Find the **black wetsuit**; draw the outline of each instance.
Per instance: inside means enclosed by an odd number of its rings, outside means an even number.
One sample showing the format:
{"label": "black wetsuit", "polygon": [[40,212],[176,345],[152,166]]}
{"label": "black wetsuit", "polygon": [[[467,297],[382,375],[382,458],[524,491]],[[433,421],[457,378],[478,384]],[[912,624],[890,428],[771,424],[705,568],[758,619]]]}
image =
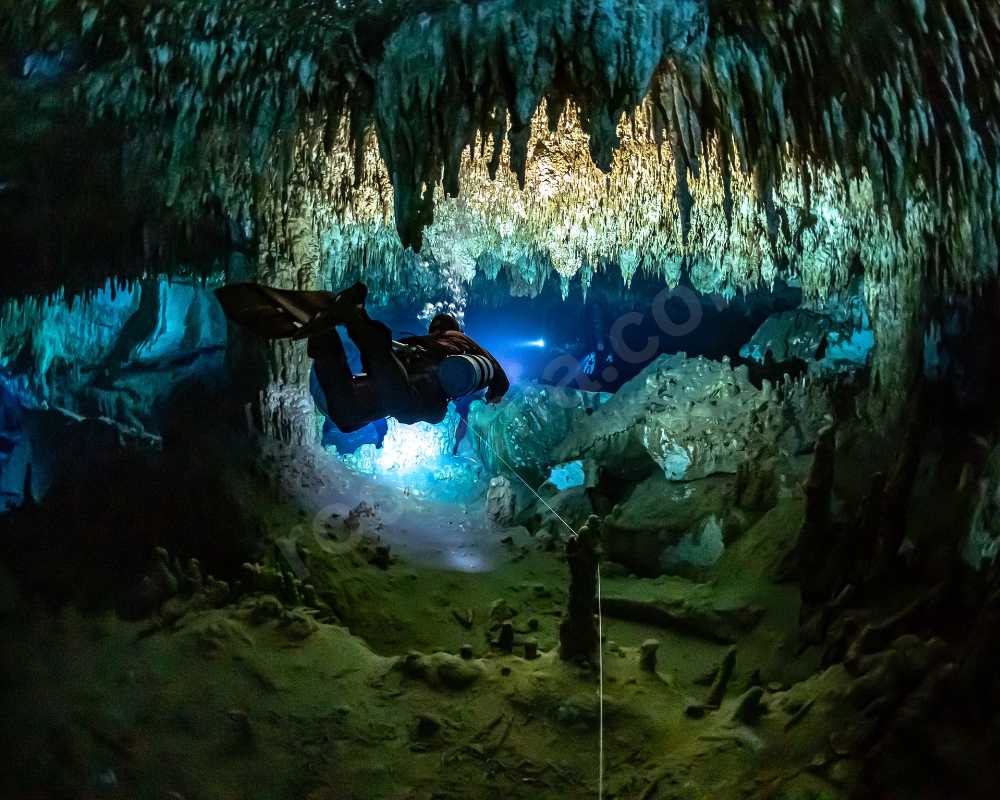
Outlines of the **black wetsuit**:
{"label": "black wetsuit", "polygon": [[510,387],[508,379],[497,359],[460,331],[448,331],[431,335],[410,337],[394,343],[389,327],[361,312],[360,317],[346,326],[348,335],[360,350],[363,374],[353,375],[342,341],[336,330],[309,339],[309,356],[314,359],[316,377],[326,399],[326,413],[341,431],[348,433],[359,429],[374,420],[390,416],[405,424],[425,421],[434,424],[441,422],[446,415],[449,401],[437,377],[437,366],[447,357],[457,355],[478,355],[488,358],[494,368],[494,377],[487,387],[486,402],[495,402],[504,396]]}

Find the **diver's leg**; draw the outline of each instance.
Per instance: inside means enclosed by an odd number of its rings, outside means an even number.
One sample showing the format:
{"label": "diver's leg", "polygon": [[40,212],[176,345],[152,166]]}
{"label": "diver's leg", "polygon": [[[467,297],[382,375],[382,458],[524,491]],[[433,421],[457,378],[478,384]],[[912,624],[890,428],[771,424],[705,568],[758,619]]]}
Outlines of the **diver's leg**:
{"label": "diver's leg", "polygon": [[310,338],[308,344],[308,355],[314,359],[314,371],[326,400],[326,412],[335,425],[343,432],[348,433],[358,429],[380,416],[376,394],[367,386],[368,380],[353,375],[339,333],[334,329],[324,334]]}
{"label": "diver's leg", "polygon": [[394,409],[411,409],[418,400],[406,370],[393,351],[391,331],[386,325],[370,318],[362,308],[347,325],[348,334],[360,351],[364,371],[377,388],[387,408]]}
{"label": "diver's leg", "polygon": [[347,324],[348,334],[358,347],[362,357],[362,364],[368,378],[376,390],[383,409],[382,416],[395,416],[402,424],[411,424],[421,420],[437,425],[447,413],[447,401],[440,389],[436,377],[422,372],[411,375],[395,353],[390,329],[382,323],[371,319],[363,308]]}
{"label": "diver's leg", "polygon": [[351,370],[343,343],[338,332],[334,329],[323,334],[309,338],[307,352],[308,356],[313,360],[318,379],[325,390],[330,389],[334,394],[342,391],[351,392],[353,374]]}
{"label": "diver's leg", "polygon": [[351,393],[341,393],[328,399],[328,412],[330,418],[343,433],[350,433],[360,429],[372,422],[383,418],[388,415],[378,386],[365,375],[353,376]]}

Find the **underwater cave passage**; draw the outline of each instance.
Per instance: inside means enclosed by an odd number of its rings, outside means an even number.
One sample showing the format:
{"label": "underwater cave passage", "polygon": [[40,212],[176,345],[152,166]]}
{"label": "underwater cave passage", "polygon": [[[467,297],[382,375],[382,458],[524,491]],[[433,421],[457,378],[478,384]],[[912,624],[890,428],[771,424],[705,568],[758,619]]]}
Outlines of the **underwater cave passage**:
{"label": "underwater cave passage", "polygon": [[0,162],[0,592],[0,697],[4,710],[0,797],[297,800],[556,798],[766,800],[1000,797],[997,660],[1000,637],[1000,450],[994,387],[1000,379],[1000,132],[994,84],[1000,29],[988,0],[869,4],[470,0],[279,4],[258,0],[108,3],[17,1],[0,13]]}

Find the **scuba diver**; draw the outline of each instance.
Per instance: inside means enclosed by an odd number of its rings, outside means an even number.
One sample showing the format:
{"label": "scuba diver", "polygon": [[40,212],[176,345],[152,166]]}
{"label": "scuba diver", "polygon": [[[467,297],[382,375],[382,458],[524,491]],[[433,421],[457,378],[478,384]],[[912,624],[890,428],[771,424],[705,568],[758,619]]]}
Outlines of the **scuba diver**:
{"label": "scuba diver", "polygon": [[[312,380],[317,407],[344,433],[354,432],[375,421],[391,416],[406,425],[421,421],[436,424],[444,420],[449,403],[484,390],[486,403],[499,403],[509,389],[509,380],[497,359],[462,332],[457,319],[444,313],[433,318],[427,334],[394,341],[389,327],[369,316],[365,307],[368,290],[362,282],[338,293],[281,290],[256,284],[241,283],[219,288],[215,292],[228,318],[267,339],[308,339],[308,356],[314,360]],[[363,374],[353,374],[337,326],[344,326],[360,352]]]}

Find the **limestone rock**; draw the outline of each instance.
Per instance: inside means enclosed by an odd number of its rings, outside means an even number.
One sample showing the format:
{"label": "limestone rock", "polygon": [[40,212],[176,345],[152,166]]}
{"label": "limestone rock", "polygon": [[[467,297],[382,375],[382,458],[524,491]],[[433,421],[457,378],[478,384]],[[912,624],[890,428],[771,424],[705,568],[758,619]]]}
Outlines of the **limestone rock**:
{"label": "limestone rock", "polygon": [[688,481],[723,473],[735,475],[746,454],[776,444],[791,430],[793,434],[790,448],[797,451],[814,436],[818,421],[802,413],[808,403],[796,401],[791,388],[770,400],[750,383],[747,369],[700,357],[688,359],[685,354],[660,356],[603,405],[581,421],[558,447],[555,454],[558,463],[578,459],[592,459],[623,480],[634,480],[659,469],[668,480]]}
{"label": "limestone rock", "polygon": [[319,625],[310,615],[299,609],[287,613],[282,621],[281,628],[287,638],[296,642],[305,640],[311,636],[319,630]]}
{"label": "limestone rock", "polygon": [[566,556],[570,574],[567,609],[559,628],[560,658],[564,660],[590,659],[598,652],[600,645],[599,631],[595,618],[598,609],[597,601],[600,525],[600,519],[593,515],[579,532],[568,538],[566,545]]}
{"label": "limestone rock", "polygon": [[149,569],[131,594],[127,609],[129,614],[139,617],[155,613],[173,601],[175,606],[186,605],[186,601],[178,598],[178,593],[186,586],[187,578],[182,569],[172,566],[170,556],[166,549],[158,547],[154,550]]}
{"label": "limestone rock", "polygon": [[355,531],[361,528],[365,521],[374,519],[377,515],[375,510],[370,503],[362,501],[355,506],[349,513],[345,521],[345,525],[350,531]]}
{"label": "limestone rock", "polygon": [[735,668],[737,653],[736,647],[731,647],[727,652],[721,664],[715,679],[706,696],[705,704],[706,708],[719,708],[724,698]]}
{"label": "limestone rock", "polygon": [[844,297],[831,297],[828,302],[814,309],[801,308],[774,314],[767,318],[751,339],[740,351],[741,357],[763,364],[770,359],[779,364],[799,360],[805,362],[810,372],[824,372],[863,368],[874,345],[874,338],[863,296],[863,286],[853,283]]}
{"label": "limestone rock", "polygon": [[700,592],[678,597],[652,599],[639,593],[616,587],[612,592],[608,590],[602,601],[602,611],[609,616],[696,635],[716,642],[730,644],[737,641],[760,622],[764,612],[762,608],[746,605],[727,606],[721,605],[707,593]]}
{"label": "limestone rock", "polygon": [[596,728],[600,721],[600,710],[593,705],[571,700],[559,705],[555,712],[555,720],[562,724],[572,726],[578,725],[582,727]]}
{"label": "limestone rock", "polygon": [[544,503],[537,501],[519,514],[518,522],[532,530],[547,530],[549,535],[546,539],[556,544],[563,542],[572,532],[561,522],[560,518],[576,529],[583,525],[595,511],[589,490],[584,487],[574,487],[556,493],[546,498]]}
{"label": "limestone rock", "polygon": [[595,408],[599,407],[609,396],[601,393],[586,393],[569,389],[529,385],[514,388],[499,407],[477,403],[472,406],[468,424],[482,435],[483,441],[473,435],[473,443],[481,460],[494,475],[506,472],[508,464],[536,487],[548,478],[551,467],[562,462],[554,458],[553,450]]}
{"label": "limestone rock", "polygon": [[518,611],[514,608],[503,598],[499,598],[490,605],[489,616],[491,622],[491,626],[496,626],[512,618],[517,615]]}
{"label": "limestone rock", "polygon": [[279,599],[273,595],[265,595],[256,599],[251,607],[249,619],[252,625],[260,625],[268,621],[280,618],[284,611],[283,607]]}
{"label": "limestone rock", "polygon": [[642,643],[640,651],[640,667],[645,671],[655,673],[657,666],[657,655],[660,643],[657,639],[648,639]]}
{"label": "limestone rock", "polygon": [[229,619],[219,619],[215,618],[208,621],[204,624],[193,627],[190,634],[199,652],[205,657],[211,659],[219,659],[244,646],[253,646],[253,641],[239,622]]}
{"label": "limestone rock", "polygon": [[465,660],[458,656],[442,652],[426,655],[413,651],[401,660],[400,666],[405,674],[423,681],[432,687],[456,690],[464,689],[476,682],[484,672],[482,665],[476,661]]}
{"label": "limestone rock", "polygon": [[684,563],[710,567],[721,556],[724,545],[723,528],[733,501],[733,480],[725,477],[714,477],[688,483],[674,483],[658,472],[639,484],[623,502],[614,507],[603,523],[603,545],[608,558],[627,567],[637,575],[656,576]]}
{"label": "limestone rock", "polygon": [[748,458],[738,467],[735,491],[736,495],[736,505],[740,508],[757,512],[767,512],[775,506],[779,497],[779,483],[777,473],[777,461],[775,457],[757,453]]}
{"label": "limestone rock", "polygon": [[736,722],[751,725],[755,723],[759,717],[766,709],[762,702],[764,694],[764,689],[758,686],[748,689],[737,701],[736,707],[731,718]]}
{"label": "limestone rock", "polygon": [[[0,327],[0,353],[24,380],[24,390],[34,405],[49,405],[134,432],[161,433],[164,427],[163,400],[174,387],[199,372],[221,371],[227,324],[218,304],[205,287],[178,280],[147,279],[116,288],[109,284],[93,292],[86,303],[39,303],[23,308],[18,316],[7,315]],[[78,367],[69,371],[60,367],[67,363]]]}
{"label": "limestone rock", "polygon": [[169,555],[163,547],[157,547],[154,552],[154,564],[150,576],[165,599],[176,595],[179,590],[179,580],[172,570],[169,561]]}
{"label": "limestone rock", "polygon": [[242,565],[242,581],[245,591],[280,595],[284,589],[282,573],[270,566],[247,562]]}
{"label": "limestone rock", "polygon": [[516,507],[516,500],[511,480],[504,476],[498,476],[491,479],[486,498],[486,515],[489,520],[498,526],[507,527],[514,519]]}

